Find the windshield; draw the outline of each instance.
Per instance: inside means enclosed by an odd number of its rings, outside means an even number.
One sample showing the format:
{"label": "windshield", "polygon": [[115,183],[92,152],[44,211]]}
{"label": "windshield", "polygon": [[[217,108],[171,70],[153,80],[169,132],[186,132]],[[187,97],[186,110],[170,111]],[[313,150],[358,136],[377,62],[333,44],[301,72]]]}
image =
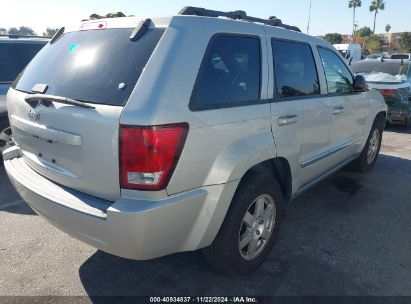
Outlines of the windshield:
{"label": "windshield", "polygon": [[391,61],[387,60],[382,62],[378,60],[376,61],[362,61],[355,63],[351,67],[354,73],[364,75],[364,76],[368,82],[401,82],[406,81],[408,76],[410,75],[409,70],[409,62]]}
{"label": "windshield", "polygon": [[67,97],[73,99],[86,102],[119,106],[126,103],[138,79],[163,33],[165,29],[152,29],[135,42],[131,42],[129,38],[134,29],[113,29],[82,31],[66,33],[53,44],[46,45],[30,63],[18,81],[15,89],[30,93],[35,84],[47,84],[47,94]]}

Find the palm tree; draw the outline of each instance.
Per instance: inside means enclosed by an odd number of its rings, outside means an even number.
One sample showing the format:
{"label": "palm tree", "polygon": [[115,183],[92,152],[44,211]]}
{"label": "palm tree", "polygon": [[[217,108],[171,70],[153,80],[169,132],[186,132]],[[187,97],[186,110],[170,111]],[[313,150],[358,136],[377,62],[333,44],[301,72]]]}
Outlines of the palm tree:
{"label": "palm tree", "polygon": [[374,12],[375,13],[374,17],[374,21],[373,34],[375,34],[376,17],[377,17],[378,12],[384,10],[385,8],[385,1],[383,0],[373,0],[371,5],[369,9],[370,9],[370,12]]}
{"label": "palm tree", "polygon": [[391,25],[389,24],[387,24],[385,28],[385,30],[387,33],[387,39],[389,42],[389,47],[391,46],[390,44],[391,40],[389,36],[389,33],[391,29]]}
{"label": "palm tree", "polygon": [[353,39],[354,41],[355,31],[355,19],[356,9],[357,7],[361,7],[362,3],[362,1],[360,0],[349,0],[348,6],[349,8],[353,8]]}

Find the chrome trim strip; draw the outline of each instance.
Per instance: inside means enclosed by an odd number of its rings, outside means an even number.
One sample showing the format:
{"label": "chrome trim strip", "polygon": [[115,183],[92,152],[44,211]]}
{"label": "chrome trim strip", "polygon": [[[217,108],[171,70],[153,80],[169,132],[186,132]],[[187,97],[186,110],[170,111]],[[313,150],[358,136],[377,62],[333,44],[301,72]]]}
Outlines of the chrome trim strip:
{"label": "chrome trim strip", "polygon": [[69,145],[82,146],[82,139],[81,135],[58,129],[42,125],[29,121],[23,119],[12,114],[11,119],[11,125],[16,128],[28,134],[36,136],[44,139],[53,141]]}
{"label": "chrome trim strip", "polygon": [[363,139],[363,136],[360,136],[348,142],[334,148],[321,154],[314,157],[302,163],[301,164],[301,168],[305,168],[317,162],[334,154],[342,150],[347,148],[357,142]]}
{"label": "chrome trim strip", "polygon": [[359,157],[360,153],[358,153],[353,155],[346,160],[341,163],[334,168],[311,182],[308,183],[303,186],[294,194],[290,200],[290,202],[293,201],[303,193],[310,189],[317,184],[321,182],[331,176],[354,160]]}

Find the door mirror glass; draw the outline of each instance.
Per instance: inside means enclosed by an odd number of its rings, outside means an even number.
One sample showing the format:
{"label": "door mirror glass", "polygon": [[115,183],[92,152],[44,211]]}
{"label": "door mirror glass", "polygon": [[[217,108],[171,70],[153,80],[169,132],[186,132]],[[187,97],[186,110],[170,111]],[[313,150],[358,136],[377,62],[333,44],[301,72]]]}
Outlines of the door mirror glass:
{"label": "door mirror glass", "polygon": [[368,85],[363,75],[356,75],[354,81],[354,88],[355,92],[364,92],[368,91]]}

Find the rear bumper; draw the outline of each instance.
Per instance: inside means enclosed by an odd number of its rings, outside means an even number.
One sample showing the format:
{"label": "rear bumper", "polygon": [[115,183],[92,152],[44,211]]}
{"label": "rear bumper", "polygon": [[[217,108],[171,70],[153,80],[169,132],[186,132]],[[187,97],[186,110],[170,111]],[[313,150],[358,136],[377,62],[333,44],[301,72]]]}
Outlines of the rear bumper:
{"label": "rear bumper", "polygon": [[411,113],[405,111],[400,113],[395,111],[388,111],[387,121],[391,124],[399,124],[403,125],[407,123],[408,122],[406,121],[411,119]]}
{"label": "rear bumper", "polygon": [[68,189],[45,178],[33,171],[25,162],[22,157],[10,158],[10,150],[9,155],[5,154],[5,168],[10,179],[18,192],[34,211],[58,228],[75,237],[89,244],[106,252],[119,256],[132,259],[142,260],[154,258],[177,252],[195,250],[209,245],[213,240],[223,220],[235,190],[238,182],[196,189],[161,200],[152,201],[127,198],[123,198],[115,202],[109,202]]}

